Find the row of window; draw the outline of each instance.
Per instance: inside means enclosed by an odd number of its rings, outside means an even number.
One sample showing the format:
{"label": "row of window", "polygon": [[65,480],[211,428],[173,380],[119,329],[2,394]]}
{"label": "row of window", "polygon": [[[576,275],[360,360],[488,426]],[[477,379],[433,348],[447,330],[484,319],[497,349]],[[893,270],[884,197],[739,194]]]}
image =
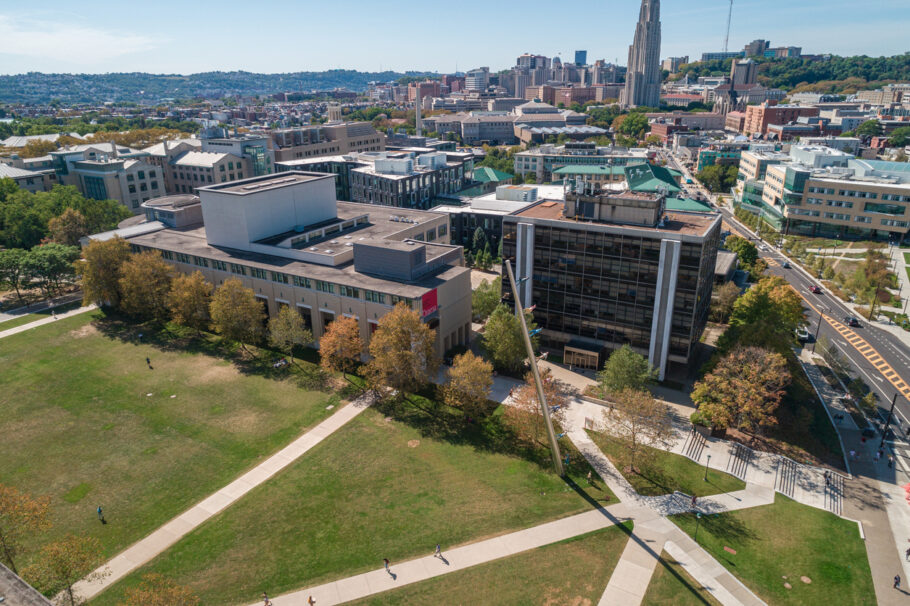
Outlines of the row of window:
{"label": "row of window", "polygon": [[[140,183],[139,191],[148,191],[150,186],[153,191],[158,189],[158,181],[152,181],[149,183],[144,182]],[[136,185],[132,183],[128,184],[128,189],[129,193],[136,193],[137,191]]]}
{"label": "row of window", "polygon": [[[228,263],[218,260],[211,260],[207,258],[162,250],[160,252],[163,258],[200,267],[209,268],[245,276],[249,274],[252,277],[284,284],[291,283],[295,286],[312,289],[313,283],[310,278],[299,276],[290,276],[281,272],[269,271],[233,263]],[[394,305],[400,302],[405,302],[408,306],[412,306],[412,301],[408,298],[390,295],[376,291],[361,289],[338,284],[338,295],[346,297],[360,299],[376,303]],[[330,282],[315,280],[315,290],[334,295],[336,285]]]}
{"label": "row of window", "polygon": [[[147,177],[144,170],[138,170],[137,173],[138,179],[143,180]],[[148,178],[153,180],[156,176],[156,171],[152,170],[148,172]],[[126,179],[129,183],[135,180],[133,174],[127,174]]]}

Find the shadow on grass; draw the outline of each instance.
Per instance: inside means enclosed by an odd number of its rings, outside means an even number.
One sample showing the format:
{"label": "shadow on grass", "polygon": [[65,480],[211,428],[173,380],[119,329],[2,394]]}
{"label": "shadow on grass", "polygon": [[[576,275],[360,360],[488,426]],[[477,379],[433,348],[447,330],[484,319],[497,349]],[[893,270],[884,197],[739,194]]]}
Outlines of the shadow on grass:
{"label": "shadow on grass", "polygon": [[[719,514],[703,514],[699,523],[700,527],[699,533],[708,533],[725,544],[740,544],[745,541],[759,539],[757,535],[737,517],[729,513],[721,513]],[[687,531],[696,529],[696,517],[694,511],[676,516],[680,521],[684,521],[683,526]],[[727,558],[722,558],[731,565],[735,567],[736,563]]]}
{"label": "shadow on grass", "polygon": [[[658,561],[663,568],[680,582],[685,588],[689,590],[692,596],[700,603],[709,606],[712,604],[701,595],[700,591],[704,587],[696,587],[692,585],[687,578],[679,573],[665,558],[661,557]],[[675,560],[673,563],[679,565]]]}

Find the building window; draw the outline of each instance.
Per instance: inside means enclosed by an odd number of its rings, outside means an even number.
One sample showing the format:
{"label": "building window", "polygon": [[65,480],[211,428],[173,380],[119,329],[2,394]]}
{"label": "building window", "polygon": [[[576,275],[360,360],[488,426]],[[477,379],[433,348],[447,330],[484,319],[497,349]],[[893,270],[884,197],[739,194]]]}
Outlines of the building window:
{"label": "building window", "polygon": [[136,188],[135,184],[130,184],[129,183],[128,188],[129,193],[136,193]]}
{"label": "building window", "polygon": [[126,179],[129,183],[130,182],[134,181],[134,176],[131,174],[127,174]]}
{"label": "building window", "polygon": [[174,258],[174,254],[170,251],[169,251],[164,250],[160,251],[162,258],[169,260],[173,260]]}
{"label": "building window", "polygon": [[190,263],[190,256],[186,254],[182,253],[176,253],[176,257],[178,262],[188,264]]}
{"label": "building window", "polygon": [[311,283],[309,278],[298,276],[293,276],[293,284],[296,286],[306,288],[311,288]]}
{"label": "building window", "polygon": [[317,280],[316,283],[316,290],[322,292],[330,293],[334,293],[334,284],[328,282]]}
{"label": "building window", "polygon": [[386,298],[385,294],[379,292],[368,290],[364,290],[364,299],[369,302],[384,304]]}
{"label": "building window", "polygon": [[158,185],[157,181],[151,181],[151,189],[157,190],[158,189]]}
{"label": "building window", "polygon": [[271,280],[277,282],[287,284],[288,282],[288,276],[282,273],[278,272],[271,272]]}
{"label": "building window", "polygon": [[241,275],[246,275],[246,269],[244,266],[232,263],[230,265],[230,272]]}
{"label": "building window", "polygon": [[250,268],[251,275],[256,278],[263,279],[267,279],[267,271],[257,268]]}
{"label": "building window", "polygon": [[440,238],[444,237],[448,233],[448,229],[446,225],[440,225],[437,231]]}
{"label": "building window", "polygon": [[225,262],[217,260],[212,260],[212,267],[217,270],[223,271],[227,271],[227,267]]}
{"label": "building window", "polygon": [[150,179],[154,179],[156,176],[156,174],[154,170],[150,170],[148,174]]}
{"label": "building window", "polygon": [[339,294],[342,296],[354,298],[359,299],[360,295],[359,289],[343,285],[339,285]]}
{"label": "building window", "polygon": [[225,172],[225,166],[223,164],[219,166],[220,173],[221,172]]}
{"label": "building window", "polygon": [[202,257],[194,256],[193,259],[195,265],[203,267],[207,267],[209,266],[208,261],[207,259]]}
{"label": "building window", "polygon": [[145,178],[145,171],[141,170],[139,171],[138,172],[138,177],[140,180],[144,180]]}

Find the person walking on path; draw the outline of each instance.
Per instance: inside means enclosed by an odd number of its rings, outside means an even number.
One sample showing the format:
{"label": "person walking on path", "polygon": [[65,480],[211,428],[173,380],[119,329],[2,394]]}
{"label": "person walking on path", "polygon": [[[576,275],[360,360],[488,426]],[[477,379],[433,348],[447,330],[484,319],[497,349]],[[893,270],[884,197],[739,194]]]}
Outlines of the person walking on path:
{"label": "person walking on path", "polygon": [[900,589],[901,579],[900,575],[895,575],[894,580],[893,588],[898,589]]}
{"label": "person walking on path", "polygon": [[906,559],[910,560],[910,548],[908,548],[905,553],[905,559]]}
{"label": "person walking on path", "polygon": [[315,605],[315,601],[311,595],[310,594],[307,601],[309,606],[313,606]]}
{"label": "person walking on path", "polygon": [[435,553],[434,552],[434,557],[440,558],[442,557],[440,544],[436,544]]}
{"label": "person walking on path", "polygon": [[149,369],[152,369],[152,366],[150,362],[150,358],[148,357],[146,357],[146,362],[148,366]]}
{"label": "person walking on path", "polygon": [[104,517],[103,511],[101,506],[99,505],[97,508],[97,513],[99,521],[103,524],[106,524],[106,521]]}
{"label": "person walking on path", "polygon": [[694,509],[696,508],[697,498],[697,496],[693,494],[692,496],[691,503],[691,508]]}
{"label": "person walking on path", "polygon": [[272,604],[266,592],[263,592],[262,596],[263,600],[264,606],[271,606]]}
{"label": "person walking on path", "polygon": [[894,459],[893,455],[889,454],[888,457],[888,468],[892,468],[893,467]]}
{"label": "person walking on path", "polygon": [[384,565],[385,571],[391,575],[390,566],[390,560],[387,558],[383,558]]}

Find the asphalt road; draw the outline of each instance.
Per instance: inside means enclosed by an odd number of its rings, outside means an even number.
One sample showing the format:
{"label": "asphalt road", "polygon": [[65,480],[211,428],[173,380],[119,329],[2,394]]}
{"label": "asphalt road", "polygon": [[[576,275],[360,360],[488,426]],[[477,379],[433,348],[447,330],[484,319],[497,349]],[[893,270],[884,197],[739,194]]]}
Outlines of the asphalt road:
{"label": "asphalt road", "polygon": [[[769,273],[783,277],[805,299],[810,332],[823,335],[836,346],[852,367],[853,374],[859,374],[878,396],[879,415],[882,427],[888,415],[892,398],[898,393],[894,420],[900,420],[901,428],[898,435],[906,439],[910,424],[910,349],[895,336],[868,323],[860,317],[860,327],[847,327],[843,319],[853,314],[839,299],[822,288],[822,294],[812,294],[809,287],[822,285],[793,263],[790,269],[783,269],[783,263],[788,260],[779,250],[765,244],[759,255],[769,263]],[[727,208],[715,206],[714,197],[693,178],[694,183],[686,187],[703,193],[723,216],[725,221],[735,233],[753,240],[757,239],[733,215]],[[667,159],[671,166],[683,172],[684,178],[691,178],[690,172],[670,154]]]}

